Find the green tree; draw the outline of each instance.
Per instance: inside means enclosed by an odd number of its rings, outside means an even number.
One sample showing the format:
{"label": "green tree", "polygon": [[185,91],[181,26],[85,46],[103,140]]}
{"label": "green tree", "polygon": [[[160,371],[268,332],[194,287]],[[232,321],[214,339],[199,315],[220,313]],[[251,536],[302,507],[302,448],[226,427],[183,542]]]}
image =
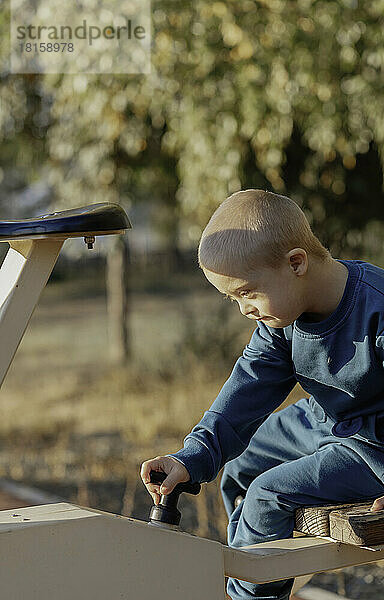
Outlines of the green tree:
{"label": "green tree", "polygon": [[[244,186],[257,185],[291,195],[307,212],[312,223],[332,250],[339,252],[377,252],[382,229],[381,219],[384,112],[382,68],[384,59],[383,0],[365,4],[356,0],[282,2],[278,0],[183,1],[156,0],[152,3],[153,25],[152,73],[148,75],[47,75],[40,78],[45,97],[52,99],[51,119],[44,145],[49,157],[49,178],[63,202],[110,200],[130,203],[150,200],[159,204],[162,224],[169,229],[172,240],[182,237],[194,244],[212,211],[227,194]],[[18,89],[11,95],[16,109]]]}

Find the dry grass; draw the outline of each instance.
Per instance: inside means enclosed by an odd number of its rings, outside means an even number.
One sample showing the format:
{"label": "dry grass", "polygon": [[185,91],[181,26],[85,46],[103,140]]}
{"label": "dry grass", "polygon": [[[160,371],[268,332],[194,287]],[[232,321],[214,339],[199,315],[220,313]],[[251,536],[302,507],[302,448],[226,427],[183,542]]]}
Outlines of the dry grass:
{"label": "dry grass", "polygon": [[[132,337],[132,358],[125,367],[117,368],[110,364],[108,353],[108,340],[105,299],[103,295],[78,297],[72,297],[66,285],[54,284],[46,288],[30,323],[3,385],[0,403],[0,436],[16,430],[40,433],[70,427],[75,431],[84,433],[119,430],[135,440],[149,440],[155,435],[183,435],[210,404],[251,331],[250,324],[215,295],[204,292],[197,292],[186,295],[156,294],[137,294],[132,297],[131,333]],[[187,328],[189,343],[184,342]]]}

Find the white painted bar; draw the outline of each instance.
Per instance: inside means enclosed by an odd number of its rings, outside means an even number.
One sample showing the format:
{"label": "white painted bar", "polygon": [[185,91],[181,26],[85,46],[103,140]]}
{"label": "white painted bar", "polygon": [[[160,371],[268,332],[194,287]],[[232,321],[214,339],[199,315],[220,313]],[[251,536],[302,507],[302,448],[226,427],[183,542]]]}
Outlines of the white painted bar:
{"label": "white painted bar", "polygon": [[65,239],[57,240],[44,239],[40,240],[27,239],[18,241],[11,241],[9,249],[0,270],[0,337],[2,341],[0,345],[0,387],[4,379],[25,331],[32,314],[54,266]]}
{"label": "white painted bar", "polygon": [[[63,503],[0,512],[0,576],[2,597],[11,600],[150,600],[156,597],[172,600],[225,600],[222,544],[214,541],[203,539],[187,534],[152,526],[144,522]],[[21,516],[12,517],[13,513]]]}
{"label": "white painted bar", "polygon": [[307,536],[273,541],[245,547],[238,550],[223,546],[224,552],[224,564],[225,574],[243,580],[258,583],[281,580],[308,574],[343,568],[349,566],[374,562],[384,558],[384,550],[373,552],[369,549],[325,540],[320,538]]}
{"label": "white painted bar", "polygon": [[152,600],[154,596],[174,600],[225,600],[224,575],[257,583],[261,583],[375,561],[384,557],[384,550],[376,552],[349,545],[331,542],[317,538],[303,537],[264,543],[242,549],[232,549],[217,542],[188,534],[152,526],[145,522],[64,503],[58,503],[0,512],[0,578],[3,596],[9,600],[68,600],[73,598],[85,600]]}

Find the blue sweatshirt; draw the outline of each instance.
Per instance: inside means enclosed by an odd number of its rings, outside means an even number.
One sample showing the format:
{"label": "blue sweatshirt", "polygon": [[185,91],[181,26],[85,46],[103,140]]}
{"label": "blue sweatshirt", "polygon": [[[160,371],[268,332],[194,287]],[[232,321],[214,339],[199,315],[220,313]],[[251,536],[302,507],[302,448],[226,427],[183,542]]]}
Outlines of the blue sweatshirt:
{"label": "blue sweatshirt", "polygon": [[192,481],[212,481],[226,462],[242,453],[246,448],[252,436],[267,417],[281,404],[298,381],[335,423],[331,432],[338,437],[349,437],[358,432],[364,436],[364,416],[384,411],[384,269],[362,261],[342,261],[348,269],[348,277],[342,298],[334,313],[320,322],[308,321],[304,312],[292,325],[281,329],[269,327],[260,321],[242,355],[236,362],[230,375],[210,408],[184,440],[184,448],[172,455],[186,466]]}

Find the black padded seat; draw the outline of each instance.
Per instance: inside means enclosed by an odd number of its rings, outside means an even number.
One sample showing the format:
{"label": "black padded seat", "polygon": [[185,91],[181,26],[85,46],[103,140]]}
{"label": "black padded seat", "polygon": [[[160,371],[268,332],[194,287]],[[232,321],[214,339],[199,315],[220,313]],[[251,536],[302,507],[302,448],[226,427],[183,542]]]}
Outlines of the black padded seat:
{"label": "black padded seat", "polygon": [[106,235],[110,233],[116,233],[131,228],[131,224],[123,208],[119,205],[111,203],[99,203],[72,209],[43,215],[23,220],[0,221],[0,240],[6,241],[17,239],[35,238],[65,234],[70,234],[69,237],[75,237],[85,235]]}

